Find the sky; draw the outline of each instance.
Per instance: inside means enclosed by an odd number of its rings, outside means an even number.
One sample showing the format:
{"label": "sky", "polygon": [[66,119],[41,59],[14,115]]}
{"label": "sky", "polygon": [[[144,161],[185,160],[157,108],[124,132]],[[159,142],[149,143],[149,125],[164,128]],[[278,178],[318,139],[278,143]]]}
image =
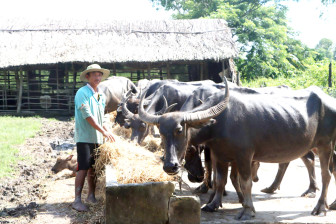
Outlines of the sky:
{"label": "sky", "polygon": [[321,0],[300,0],[299,2],[291,1],[286,2],[287,7],[288,5],[289,10],[287,14],[287,18],[289,19],[289,26],[299,33],[298,39],[299,39],[310,47],[315,48],[319,41],[323,38],[327,38],[332,40],[335,46],[336,44],[336,4],[325,6],[321,5]]}
{"label": "sky", "polygon": [[[149,0],[59,0],[2,0],[2,11],[0,15],[0,20],[4,18],[11,18],[22,17],[31,20],[42,20],[47,18],[87,19],[92,20],[123,19],[131,19],[135,20],[142,19],[169,19],[172,12],[167,12],[162,8],[157,11]],[[285,3],[289,8],[288,17],[290,26],[299,33],[298,39],[313,49],[322,38],[330,38],[336,45],[336,4],[328,6],[322,6],[321,0],[300,0],[299,2],[289,1]]]}

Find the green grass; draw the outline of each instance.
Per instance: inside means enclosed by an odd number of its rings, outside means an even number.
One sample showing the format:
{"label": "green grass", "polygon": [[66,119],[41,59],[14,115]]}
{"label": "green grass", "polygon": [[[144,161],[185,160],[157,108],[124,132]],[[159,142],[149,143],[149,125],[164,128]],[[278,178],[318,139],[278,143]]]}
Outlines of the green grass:
{"label": "green grass", "polygon": [[36,134],[36,132],[40,130],[41,126],[41,122],[38,118],[30,117],[20,117],[4,116],[0,116],[0,178],[6,176],[10,176],[14,171],[13,166],[15,166],[19,159],[23,159],[18,156],[18,150],[17,146],[24,143],[25,139],[32,137]]}

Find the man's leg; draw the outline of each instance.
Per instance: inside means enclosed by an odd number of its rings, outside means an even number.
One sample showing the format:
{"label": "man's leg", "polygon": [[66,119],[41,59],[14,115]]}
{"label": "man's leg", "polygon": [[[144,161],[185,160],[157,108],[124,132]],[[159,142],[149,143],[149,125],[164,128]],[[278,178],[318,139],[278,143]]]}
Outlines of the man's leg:
{"label": "man's leg", "polygon": [[88,211],[88,207],[86,205],[82,203],[81,196],[82,191],[84,184],[85,178],[88,172],[87,170],[79,170],[76,175],[75,184],[75,200],[72,205],[72,209],[73,208],[78,211]]}
{"label": "man's leg", "polygon": [[95,172],[93,168],[89,168],[88,173],[87,171],[88,188],[88,194],[87,201],[92,203],[96,203],[97,201],[95,197],[95,191],[96,185],[95,176]]}

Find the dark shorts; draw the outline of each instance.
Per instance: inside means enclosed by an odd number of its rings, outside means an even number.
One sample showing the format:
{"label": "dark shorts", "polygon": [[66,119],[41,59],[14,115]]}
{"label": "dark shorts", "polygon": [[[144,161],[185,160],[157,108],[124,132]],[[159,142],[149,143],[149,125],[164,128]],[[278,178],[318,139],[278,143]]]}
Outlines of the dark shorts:
{"label": "dark shorts", "polygon": [[91,143],[86,143],[78,142],[77,144],[76,142],[77,150],[77,171],[82,170],[87,170],[92,167],[95,163],[95,158],[97,157],[95,149],[99,147],[99,144]]}

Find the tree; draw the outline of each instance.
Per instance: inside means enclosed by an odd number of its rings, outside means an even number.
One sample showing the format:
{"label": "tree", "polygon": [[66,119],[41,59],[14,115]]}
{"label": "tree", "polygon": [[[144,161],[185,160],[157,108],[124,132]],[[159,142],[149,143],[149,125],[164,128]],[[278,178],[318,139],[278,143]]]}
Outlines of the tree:
{"label": "tree", "polygon": [[[238,41],[238,45],[241,53],[236,62],[238,70],[243,78],[252,79],[260,76],[271,77],[277,77],[281,75],[291,76],[295,70],[304,67],[300,60],[305,57],[296,56],[297,50],[307,50],[298,41],[294,42],[292,38],[288,36],[289,32],[294,33],[287,27],[286,20],[286,7],[279,4],[266,4],[274,1],[266,0],[261,1],[253,0],[197,0],[193,1],[189,0],[171,0],[163,1],[159,3],[166,3],[166,9],[176,9],[177,13],[173,16],[178,19],[209,18],[221,18],[225,19],[232,30]],[[288,44],[295,44],[295,46],[288,46]]]}
{"label": "tree", "polygon": [[318,53],[318,55],[316,57],[317,60],[323,60],[325,58],[333,59],[333,51],[332,46],[333,48],[333,44],[332,40],[326,38],[322,38],[324,39],[321,39],[315,48],[315,49]]}
{"label": "tree", "polygon": [[[280,4],[281,0],[181,0],[150,0],[156,4],[160,4],[168,10],[175,10],[174,18],[179,19],[210,18],[222,18],[226,20],[234,35],[236,36],[240,50],[240,57],[235,61],[242,78],[249,79],[253,79],[259,77],[271,77],[273,78],[281,76],[289,77],[298,75],[308,68],[311,62],[317,59],[322,60],[326,55],[325,47],[319,47],[319,50],[313,50],[304,45],[301,41],[295,39],[297,34],[287,25],[286,16],[287,8]],[[327,4],[334,3],[336,0],[321,0],[323,4]]]}

